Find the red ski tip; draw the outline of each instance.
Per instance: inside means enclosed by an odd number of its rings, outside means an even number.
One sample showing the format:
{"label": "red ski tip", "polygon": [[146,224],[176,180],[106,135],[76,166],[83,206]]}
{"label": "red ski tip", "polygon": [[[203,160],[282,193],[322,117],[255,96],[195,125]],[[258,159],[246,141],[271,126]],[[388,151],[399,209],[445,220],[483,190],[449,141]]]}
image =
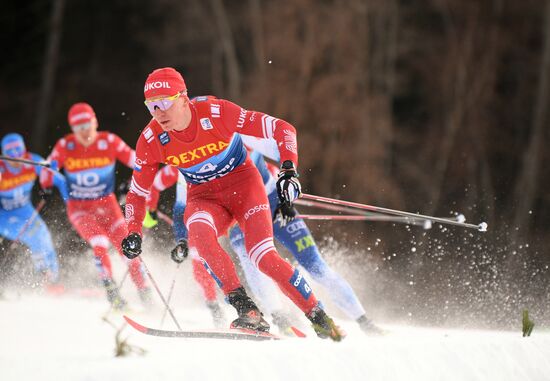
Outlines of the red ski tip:
{"label": "red ski tip", "polygon": [[148,328],[141,325],[125,315],[123,315],[123,317],[129,325],[130,325],[137,330],[144,333],[147,333],[148,329]]}
{"label": "red ski tip", "polygon": [[297,328],[293,326],[290,327],[293,332],[297,337],[304,338],[306,337],[306,334],[302,332],[302,331]]}

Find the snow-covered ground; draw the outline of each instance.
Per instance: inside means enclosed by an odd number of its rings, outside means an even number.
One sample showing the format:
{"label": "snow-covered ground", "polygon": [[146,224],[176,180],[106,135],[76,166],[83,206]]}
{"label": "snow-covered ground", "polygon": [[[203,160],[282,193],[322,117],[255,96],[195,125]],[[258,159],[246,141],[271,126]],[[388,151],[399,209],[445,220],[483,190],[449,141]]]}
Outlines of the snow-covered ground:
{"label": "snow-covered ground", "polygon": [[[149,380],[402,380],[550,380],[550,334],[536,331],[528,338],[522,338],[519,332],[448,330],[385,325],[390,332],[386,337],[366,337],[350,322],[340,321],[350,336],[340,344],[317,339],[306,327],[307,339],[289,339],[276,342],[259,342],[195,339],[172,339],[146,336],[128,327],[122,332],[130,344],[144,348],[147,352],[144,356],[114,357],[115,341],[115,329],[101,319],[108,308],[102,294],[83,297],[74,293],[56,297],[38,294],[16,294],[11,292],[0,303],[0,381],[29,380],[51,381],[68,380],[128,381]],[[176,303],[176,314],[182,326],[189,328],[204,328],[209,322],[208,312],[198,304],[181,307]],[[138,321],[158,328],[162,310],[151,312],[137,311],[128,313]],[[120,315],[111,313],[109,319],[118,326],[124,324]],[[167,320],[163,328],[173,328],[172,324]]]}

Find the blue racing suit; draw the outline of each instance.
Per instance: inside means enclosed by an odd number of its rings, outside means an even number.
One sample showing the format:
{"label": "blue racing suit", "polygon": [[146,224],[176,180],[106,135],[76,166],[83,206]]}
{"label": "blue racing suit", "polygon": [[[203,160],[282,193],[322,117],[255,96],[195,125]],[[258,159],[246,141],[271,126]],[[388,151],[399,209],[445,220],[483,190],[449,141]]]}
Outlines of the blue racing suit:
{"label": "blue racing suit", "polygon": [[[34,166],[25,164],[18,167],[13,166],[9,162],[0,160],[0,235],[12,241],[20,241],[30,249],[35,272],[47,274],[49,282],[54,283],[58,281],[59,269],[56,253],[52,241],[50,233],[38,212],[33,206],[31,200],[31,193],[34,182],[42,170],[42,166]],[[65,200],[68,196],[64,180],[61,174],[57,173],[54,177],[54,183]],[[44,159],[35,153],[26,153],[24,158],[35,161],[43,161]]]}
{"label": "blue racing suit", "polygon": [[[296,218],[284,227],[274,222],[274,238],[287,249],[314,280],[326,288],[335,304],[349,317],[354,320],[364,315],[366,312],[348,282],[332,269],[327,264],[321,256],[318,248],[304,220],[300,218]],[[246,252],[243,234],[238,225],[234,225],[229,232],[232,247],[239,257],[250,289],[266,310],[271,313],[282,308],[279,292],[272,281],[254,266]],[[268,196],[273,217],[278,206],[278,199],[275,179],[268,169],[262,154],[257,151],[251,151],[251,158],[261,174]],[[173,208],[174,232],[177,240],[187,237],[187,231],[183,221],[183,215],[186,203],[186,188],[185,181],[179,177],[176,195],[176,201]]]}

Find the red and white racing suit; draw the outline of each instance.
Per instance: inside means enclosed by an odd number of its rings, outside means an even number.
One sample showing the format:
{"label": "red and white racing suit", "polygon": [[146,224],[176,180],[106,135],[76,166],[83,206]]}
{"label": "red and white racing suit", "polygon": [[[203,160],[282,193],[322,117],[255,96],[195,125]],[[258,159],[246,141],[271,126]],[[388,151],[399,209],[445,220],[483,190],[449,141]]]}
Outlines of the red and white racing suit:
{"label": "red and white racing suit", "polygon": [[281,161],[290,160],[297,165],[297,146],[295,128],[284,121],[259,112],[248,111],[228,101],[211,97],[199,97],[190,102],[192,119],[186,130],[165,132],[154,119],[149,123],[139,137],[136,150],[136,163],[126,205],[126,216],[129,232],[141,233],[147,197],[160,163],[176,166],[183,175],[188,185],[187,203],[184,220],[189,233],[189,247],[198,253],[206,267],[212,271],[223,291],[227,294],[241,286],[231,259],[218,242],[218,236],[223,235],[234,221],[238,222],[245,236],[245,245],[253,263],[263,272],[274,280],[285,294],[306,314],[318,303],[310,287],[300,272],[279,256],[274,246],[271,213],[261,176],[251,161],[243,144],[240,134],[275,140],[278,147]]}
{"label": "red and white racing suit", "polygon": [[[186,185],[184,180],[179,177],[183,175],[178,171],[176,167],[170,166],[164,166],[156,175],[147,200],[147,208],[149,209],[156,210],[158,205],[160,193],[165,190],[178,183],[177,198],[181,197],[179,193],[181,186],[186,198]],[[201,288],[206,301],[211,303],[216,301],[216,285],[214,279],[209,275],[207,270],[197,255],[193,255],[192,259],[193,275],[195,279]],[[179,185],[178,180],[183,183]],[[178,221],[174,221],[175,225]]]}
{"label": "red and white racing suit", "polygon": [[[48,159],[60,170],[64,170],[69,196],[67,204],[67,211],[68,217],[76,231],[93,249],[100,275],[104,279],[112,279],[112,266],[108,254],[109,242],[122,254],[121,242],[127,233],[125,221],[119,205],[114,194],[115,180],[115,165],[117,160],[129,167],[134,167],[135,153],[118,135],[101,130],[92,144],[86,147],[79,143],[73,133],[68,135],[58,141]],[[130,275],[139,290],[146,287],[142,270],[138,260],[133,260],[128,262]],[[52,173],[48,171],[42,171],[40,181],[42,187],[47,188],[52,186]]]}

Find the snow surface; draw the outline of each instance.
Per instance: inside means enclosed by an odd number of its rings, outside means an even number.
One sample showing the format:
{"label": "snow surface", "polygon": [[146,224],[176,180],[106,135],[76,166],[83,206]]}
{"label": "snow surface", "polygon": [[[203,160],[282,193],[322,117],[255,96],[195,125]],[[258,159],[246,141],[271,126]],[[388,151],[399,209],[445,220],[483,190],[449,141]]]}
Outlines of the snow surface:
{"label": "snow surface", "polygon": [[[134,354],[128,357],[114,357],[115,329],[101,319],[108,307],[102,295],[84,297],[74,293],[57,296],[12,293],[0,301],[0,380],[36,380],[45,381],[73,380],[130,381],[149,380],[396,380],[550,380],[550,334],[535,330],[532,337],[522,338],[520,332],[449,330],[399,326],[384,326],[391,332],[383,337],[366,337],[352,322],[340,321],[350,335],[345,341],[338,343],[317,339],[306,327],[307,339],[289,339],[276,342],[255,342],[222,340],[161,338],[146,336],[127,326],[122,333],[129,343],[143,348],[148,352],[143,356]],[[182,327],[203,329],[209,318],[208,311],[199,304],[175,311]],[[128,314],[138,321],[159,328],[161,308],[153,312],[135,311]],[[121,315],[110,313],[108,319],[119,327],[123,324]],[[172,329],[174,325],[167,321],[163,328]]]}

